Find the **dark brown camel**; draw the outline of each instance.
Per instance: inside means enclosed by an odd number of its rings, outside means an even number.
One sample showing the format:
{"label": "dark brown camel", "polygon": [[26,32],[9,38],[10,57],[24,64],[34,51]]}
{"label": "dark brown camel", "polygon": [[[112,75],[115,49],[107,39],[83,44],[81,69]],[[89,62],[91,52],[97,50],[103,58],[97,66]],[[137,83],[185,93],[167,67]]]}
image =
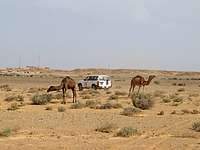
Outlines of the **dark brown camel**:
{"label": "dark brown camel", "polygon": [[57,86],[50,86],[47,91],[48,92],[54,91],[58,91],[62,89],[63,95],[63,102],[61,103],[66,104],[65,98],[65,94],[67,89],[71,89],[73,94],[73,103],[76,102],[76,84],[74,80],[68,76],[66,76],[66,77],[62,79],[61,84]]}
{"label": "dark brown camel", "polygon": [[152,80],[152,79],[156,77],[155,75],[150,75],[147,81],[145,81],[144,77],[138,75],[134,77],[133,77],[131,81],[131,85],[129,91],[129,95],[128,95],[129,97],[131,93],[131,89],[133,94],[135,86],[139,86],[139,88],[137,94],[139,94],[139,92],[142,85],[143,87],[143,91],[144,89],[144,87],[148,85],[149,85]]}

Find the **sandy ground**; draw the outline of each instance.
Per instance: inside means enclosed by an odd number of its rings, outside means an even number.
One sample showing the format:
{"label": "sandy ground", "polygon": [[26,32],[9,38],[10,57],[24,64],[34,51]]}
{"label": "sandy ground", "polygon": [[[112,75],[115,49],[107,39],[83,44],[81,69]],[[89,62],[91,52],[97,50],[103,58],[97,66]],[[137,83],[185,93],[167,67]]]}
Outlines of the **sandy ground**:
{"label": "sandy ground", "polygon": [[[200,121],[200,113],[187,113],[195,110],[200,112],[200,86],[200,73],[174,72],[130,70],[118,70],[92,69],[90,70],[58,71],[52,71],[31,77],[21,76],[0,76],[0,85],[8,84],[12,91],[6,91],[4,88],[0,89],[0,133],[9,128],[12,132],[8,136],[0,136],[0,150],[53,150],[57,149],[62,150],[77,150],[81,149],[86,150],[101,150],[105,149],[114,150],[123,149],[130,150],[134,149],[141,150],[147,149],[148,150],[200,150],[200,132],[192,131],[192,124],[196,121]],[[77,81],[88,74],[107,74],[112,76],[113,86],[110,90],[98,90],[98,94],[90,95],[86,98],[82,95],[89,90],[79,91],[77,100],[82,103],[88,100],[96,100],[102,103],[110,102],[109,97],[114,94],[117,90],[125,93],[124,95],[120,95],[114,100],[121,104],[123,108],[113,109],[92,109],[87,107],[80,109],[71,109],[72,103],[72,97],[67,98],[67,104],[61,104],[59,99],[54,99],[46,105],[32,105],[31,97],[36,94],[38,89],[40,89],[39,93],[45,93],[46,88],[50,85],[57,85],[65,75],[69,75]],[[125,107],[132,107],[131,99],[127,97],[131,77],[139,74],[144,76],[147,80],[148,75],[153,74],[157,76],[148,87],[146,87],[144,93],[149,93],[154,103],[153,108],[146,110],[142,110],[142,112],[131,117],[122,115],[121,113]],[[24,99],[23,105],[16,110],[11,111],[7,110],[14,101],[8,102],[4,99],[12,95],[23,95]],[[124,137],[116,136],[116,134],[122,127],[131,127],[138,130],[138,134],[130,137]],[[108,133],[97,132],[96,129],[107,123],[111,123],[117,127]],[[176,95],[181,100],[178,102],[162,102],[165,96]],[[66,108],[65,112],[57,112],[60,106]],[[174,84],[185,83],[185,86],[174,86]],[[157,115],[160,111],[164,111],[164,115]],[[53,110],[45,110],[48,105]],[[71,95],[71,91],[68,91],[68,95]],[[176,114],[170,114],[175,110]],[[51,94],[57,94],[60,92],[55,92]]]}

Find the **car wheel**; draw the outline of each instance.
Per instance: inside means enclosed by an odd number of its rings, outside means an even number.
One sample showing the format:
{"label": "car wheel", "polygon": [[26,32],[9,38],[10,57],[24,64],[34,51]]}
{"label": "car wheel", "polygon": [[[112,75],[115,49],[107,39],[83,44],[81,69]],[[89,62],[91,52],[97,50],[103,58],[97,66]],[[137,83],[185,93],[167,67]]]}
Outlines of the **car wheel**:
{"label": "car wheel", "polygon": [[78,85],[79,91],[81,91],[83,90],[82,84],[80,84]]}
{"label": "car wheel", "polygon": [[92,89],[97,90],[97,86],[93,84],[92,87]]}

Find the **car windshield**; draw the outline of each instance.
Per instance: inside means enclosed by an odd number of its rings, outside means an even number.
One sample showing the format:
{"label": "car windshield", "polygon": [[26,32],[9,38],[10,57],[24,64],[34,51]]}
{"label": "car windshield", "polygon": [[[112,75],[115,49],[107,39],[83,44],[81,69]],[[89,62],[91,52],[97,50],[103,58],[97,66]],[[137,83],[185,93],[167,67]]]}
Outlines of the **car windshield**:
{"label": "car windshield", "polygon": [[110,80],[111,80],[110,77],[108,77],[102,76],[104,77],[100,77],[99,80],[105,80],[103,81]]}

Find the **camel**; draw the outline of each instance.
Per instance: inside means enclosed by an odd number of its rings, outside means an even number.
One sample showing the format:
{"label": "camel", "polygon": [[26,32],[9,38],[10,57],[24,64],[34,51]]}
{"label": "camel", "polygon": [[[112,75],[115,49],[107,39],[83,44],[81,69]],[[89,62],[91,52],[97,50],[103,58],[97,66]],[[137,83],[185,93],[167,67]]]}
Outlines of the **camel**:
{"label": "camel", "polygon": [[138,96],[141,86],[143,86],[143,90],[144,92],[144,87],[148,85],[149,85],[152,80],[152,79],[156,77],[155,75],[150,75],[147,81],[144,79],[144,77],[138,75],[134,77],[133,77],[131,81],[131,85],[129,91],[129,95],[128,95],[129,97],[131,93],[131,89],[133,94],[135,86],[139,86],[139,88],[137,94]]}
{"label": "camel", "polygon": [[76,84],[74,80],[68,76],[66,76],[66,77],[62,79],[61,84],[57,86],[50,86],[47,91],[48,92],[54,91],[58,91],[62,89],[63,95],[63,102],[61,103],[66,104],[65,98],[65,94],[67,89],[71,89],[73,94],[73,103],[76,102]]}

